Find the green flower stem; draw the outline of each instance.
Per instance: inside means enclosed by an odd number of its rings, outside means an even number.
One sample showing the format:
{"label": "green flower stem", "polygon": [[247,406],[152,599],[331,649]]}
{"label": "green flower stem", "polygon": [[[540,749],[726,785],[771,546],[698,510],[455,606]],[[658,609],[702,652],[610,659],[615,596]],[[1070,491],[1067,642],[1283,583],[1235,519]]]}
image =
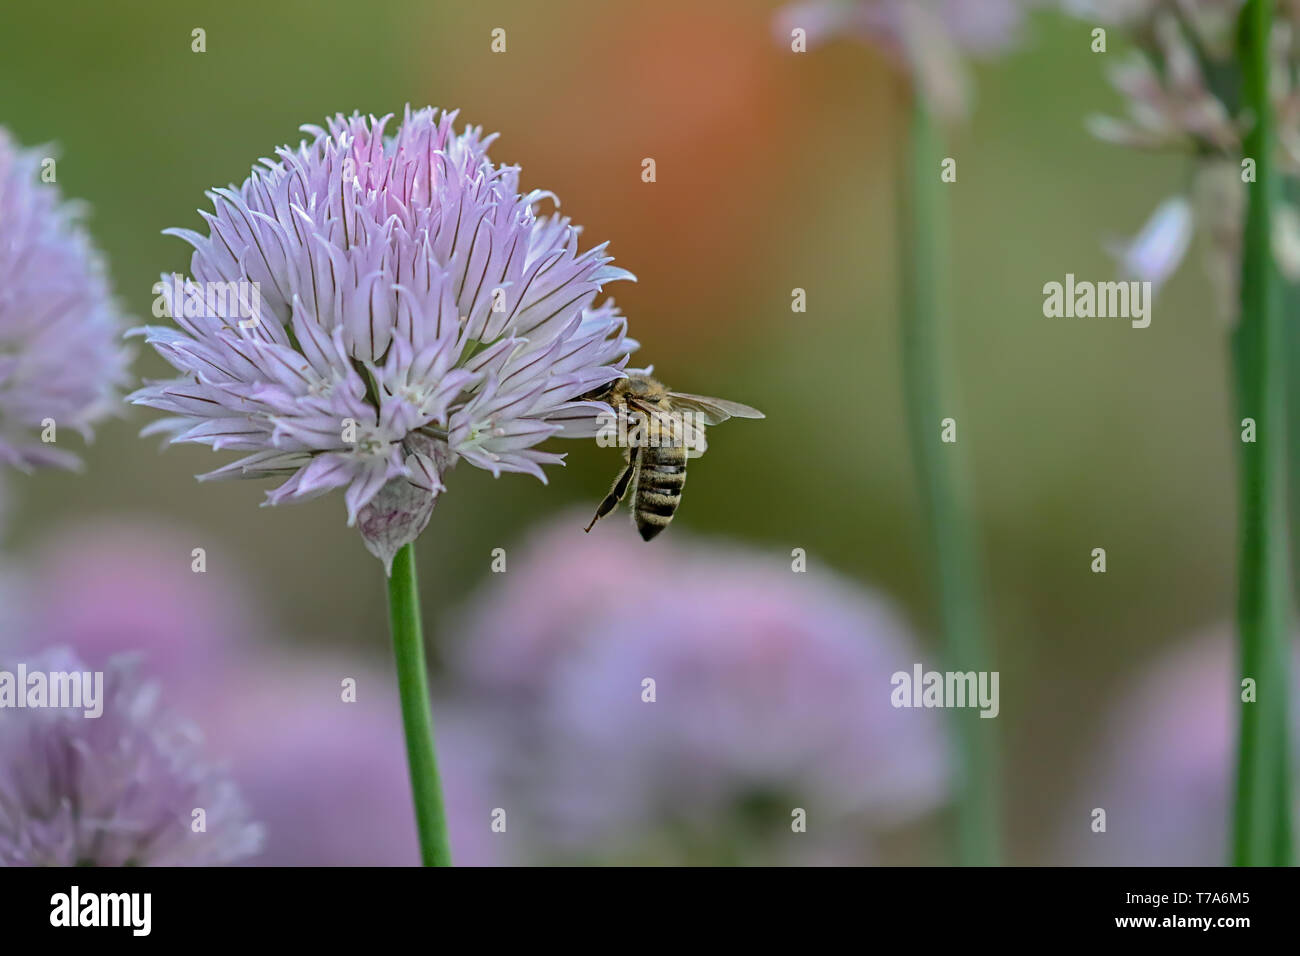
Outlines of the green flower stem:
{"label": "green flower stem", "polygon": [[411,782],[422,860],[424,866],[451,866],[451,855],[442,792],[435,751],[420,614],[414,547],[408,543],[395,556],[389,584],[390,616]]}
{"label": "green flower stem", "polygon": [[[911,139],[900,213],[901,242],[903,371],[909,436],[936,570],[941,625],[947,667],[961,672],[989,670],[982,622],[982,585],[978,568],[976,537],[967,496],[967,482],[959,443],[941,442],[941,420],[958,417],[949,386],[951,345],[945,295],[946,214],[940,173],[943,156],[939,134],[921,96],[913,97]],[[994,721],[981,719],[974,708],[956,708],[951,711],[957,767],[957,856],[962,865],[994,865],[999,859],[999,827],[996,788]]]}
{"label": "green flower stem", "polygon": [[1240,322],[1232,339],[1240,417],[1255,420],[1256,441],[1240,443],[1240,484],[1238,629],[1241,676],[1255,680],[1255,702],[1242,702],[1235,802],[1232,862],[1238,865],[1287,865],[1291,860],[1290,780],[1288,731],[1289,629],[1289,582],[1286,493],[1285,333],[1280,305],[1280,284],[1272,254],[1271,217],[1281,192],[1274,168],[1274,115],[1269,94],[1270,48],[1273,0],[1250,0],[1242,14],[1240,39],[1244,107],[1255,117],[1243,151],[1256,165],[1256,181],[1250,185],[1243,240]]}
{"label": "green flower stem", "polygon": [[[1292,595],[1300,595],[1300,562],[1294,559],[1300,551],[1300,506],[1300,374],[1294,374],[1300,367],[1300,324],[1293,319],[1300,316],[1300,283],[1284,279],[1282,297],[1283,315],[1293,317],[1282,322],[1286,339],[1285,352],[1288,372],[1285,385],[1287,394],[1287,468],[1289,535],[1289,553],[1292,559],[1290,568]],[[1300,209],[1300,182],[1287,176],[1283,183],[1283,192],[1286,203]]]}

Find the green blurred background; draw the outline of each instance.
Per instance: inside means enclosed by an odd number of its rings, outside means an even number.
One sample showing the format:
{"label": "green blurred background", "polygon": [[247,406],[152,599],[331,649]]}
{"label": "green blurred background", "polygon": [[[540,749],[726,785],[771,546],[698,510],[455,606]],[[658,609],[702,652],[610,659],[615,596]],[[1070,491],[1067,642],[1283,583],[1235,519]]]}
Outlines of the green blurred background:
{"label": "green blurred background", "polygon": [[[204,189],[243,179],[252,163],[334,111],[399,112],[405,103],[461,108],[463,120],[502,132],[493,159],[522,165],[525,186],[554,189],[590,244],[608,239],[617,262],[640,278],[612,289],[656,370],[675,387],[744,400],[767,411],[768,421],[714,432],[678,522],[788,555],[794,547],[895,599],[932,649],[934,612],[900,398],[893,196],[904,118],[891,65],[865,47],[843,42],[797,57],[772,37],[772,2],[671,0],[642,5],[573,0],[447,4],[424,2],[64,2],[6,5],[0,16],[0,119],[24,144],[57,143],[60,188],[92,205],[91,230],[108,255],[118,293],[138,322],[148,319],[157,274],[187,269],[189,246],[159,233],[166,226],[198,227]],[[1233,481],[1225,331],[1214,324],[1201,271],[1186,267],[1159,297],[1149,330],[1118,321],[1044,319],[1041,286],[1070,272],[1100,279],[1115,274],[1102,240],[1133,233],[1161,199],[1185,184],[1179,158],[1138,156],[1091,140],[1082,117],[1118,106],[1083,26],[1043,12],[1032,20],[1026,45],[1004,61],[979,67],[976,113],[952,140],[952,287],[963,398],[960,437],[971,458],[1000,683],[1011,862],[1043,862],[1109,701],[1129,673],[1188,634],[1230,617],[1233,595]],[[388,653],[381,571],[348,527],[337,494],[303,505],[258,509],[265,487],[250,482],[196,486],[192,476],[219,463],[198,445],[159,452],[136,432],[151,416],[140,410],[101,428],[81,474],[17,478],[9,548],[20,555],[57,526],[106,513],[159,515],[190,531],[212,565],[237,568],[288,635],[313,644],[357,646],[382,661]],[[561,443],[570,458],[545,487],[528,477],[458,468],[418,547],[430,620],[488,574],[491,549],[512,546],[536,521],[572,503],[595,504],[619,465],[614,454],[585,443]],[[1107,548],[1109,573],[1089,573],[1091,548]],[[156,356],[137,356],[140,376],[165,373]],[[494,27],[507,29],[507,54],[489,51]],[[808,312],[790,311],[793,288],[807,289]],[[658,182],[641,182],[642,158],[656,159]],[[206,29],[207,52],[190,52],[193,28]]]}

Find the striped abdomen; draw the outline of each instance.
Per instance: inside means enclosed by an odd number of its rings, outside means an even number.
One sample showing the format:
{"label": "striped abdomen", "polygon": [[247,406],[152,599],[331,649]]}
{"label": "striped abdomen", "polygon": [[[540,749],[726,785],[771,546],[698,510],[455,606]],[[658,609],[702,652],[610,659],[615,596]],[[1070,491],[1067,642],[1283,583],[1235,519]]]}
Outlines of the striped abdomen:
{"label": "striped abdomen", "polygon": [[668,526],[678,506],[686,475],[687,449],[680,445],[667,445],[659,447],[645,447],[640,450],[640,464],[632,492],[634,523],[643,539],[648,541]]}

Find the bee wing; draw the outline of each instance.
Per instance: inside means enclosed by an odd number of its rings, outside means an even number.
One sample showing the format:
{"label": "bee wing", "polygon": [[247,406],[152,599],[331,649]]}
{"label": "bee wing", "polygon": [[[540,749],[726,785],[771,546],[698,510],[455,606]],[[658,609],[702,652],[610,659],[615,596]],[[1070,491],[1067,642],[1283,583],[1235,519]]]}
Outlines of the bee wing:
{"label": "bee wing", "polygon": [[685,393],[669,392],[674,407],[685,407],[702,414],[707,425],[716,425],[732,417],[755,419],[766,418],[763,413],[747,405],[722,399]]}
{"label": "bee wing", "polygon": [[707,443],[704,426],[694,424],[687,420],[683,420],[682,426],[683,430],[683,442],[687,450],[688,459],[701,457],[707,449]]}
{"label": "bee wing", "polygon": [[[641,413],[643,422],[656,422],[659,430],[660,441],[683,446],[687,449],[688,458],[699,458],[707,448],[704,425],[711,424],[712,414],[699,412],[701,421],[697,421],[688,415],[675,414],[676,402],[669,408],[647,405],[633,399],[628,399],[627,406]],[[692,407],[690,411],[699,411]]]}

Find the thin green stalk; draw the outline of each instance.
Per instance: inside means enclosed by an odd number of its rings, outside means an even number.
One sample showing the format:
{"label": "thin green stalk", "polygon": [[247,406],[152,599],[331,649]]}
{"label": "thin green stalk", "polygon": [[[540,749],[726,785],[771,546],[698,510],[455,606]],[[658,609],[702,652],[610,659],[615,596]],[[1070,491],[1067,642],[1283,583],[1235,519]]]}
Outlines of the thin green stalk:
{"label": "thin green stalk", "polygon": [[1232,860],[1237,865],[1288,865],[1291,859],[1290,780],[1288,731],[1289,629],[1289,568],[1286,497],[1285,333],[1280,305],[1280,285],[1271,250],[1271,216],[1281,192],[1274,168],[1274,118],[1269,92],[1269,51],[1274,3],[1270,0],[1250,0],[1242,14],[1240,40],[1244,105],[1255,119],[1245,143],[1245,156],[1255,161],[1256,179],[1250,186],[1243,240],[1241,315],[1233,342],[1238,405],[1242,419],[1254,419],[1256,440],[1240,442],[1240,490],[1238,628],[1241,676],[1255,681],[1255,700],[1241,703]]}
{"label": "thin green stalk", "polygon": [[[1300,314],[1300,282],[1283,279],[1282,315],[1292,317],[1283,321],[1286,340],[1285,357],[1287,372],[1285,376],[1287,429],[1287,450],[1286,455],[1289,538],[1289,554],[1293,557],[1290,565],[1292,596],[1300,594],[1300,562],[1294,560],[1300,540],[1300,373],[1300,335],[1300,321],[1295,320]],[[1300,209],[1300,182],[1287,176],[1283,184],[1284,199],[1289,204]]]}
{"label": "thin green stalk", "polygon": [[451,857],[444,805],[435,751],[420,614],[414,547],[408,543],[395,555],[389,585],[390,620],[394,646],[409,768],[422,860],[424,866],[451,866]]}
{"label": "thin green stalk", "polygon": [[[940,171],[943,157],[938,133],[924,101],[918,96],[913,99],[910,146],[900,213],[901,239],[903,372],[909,435],[936,573],[946,667],[960,672],[989,670],[983,630],[982,585],[978,568],[976,536],[967,495],[968,485],[959,442],[941,442],[941,421],[958,417],[952,394],[950,329],[945,299],[946,213]],[[962,865],[990,865],[998,863],[1000,843],[996,788],[997,775],[993,724],[972,708],[953,708],[952,715],[957,773],[957,856]]]}

